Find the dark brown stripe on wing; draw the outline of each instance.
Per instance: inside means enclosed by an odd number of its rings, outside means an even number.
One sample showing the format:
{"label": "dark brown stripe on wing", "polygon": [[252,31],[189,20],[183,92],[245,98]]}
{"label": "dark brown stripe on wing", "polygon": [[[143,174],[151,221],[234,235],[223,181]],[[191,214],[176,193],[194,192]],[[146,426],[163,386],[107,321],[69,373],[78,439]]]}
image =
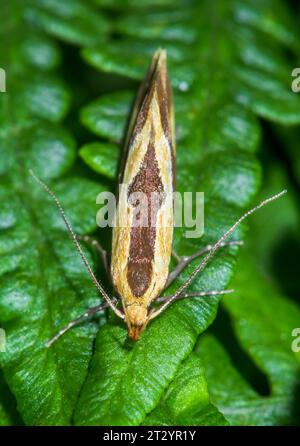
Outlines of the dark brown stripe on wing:
{"label": "dark brown stripe on wing", "polygon": [[[128,200],[131,205],[135,205],[130,200],[130,195],[135,192],[143,192],[148,200],[147,226],[143,227],[139,226],[131,228],[131,233],[128,264],[127,267],[127,280],[133,294],[137,297],[141,297],[148,289],[151,281],[152,273],[152,263],[154,259],[154,254],[156,231],[155,225],[151,223],[151,216],[156,223],[157,213],[164,200],[164,188],[161,179],[157,160],[155,154],[154,142],[155,138],[152,130],[149,144],[142,164],[140,169],[130,185],[128,191]],[[155,192],[159,195],[159,201],[154,208],[151,202],[151,194]]]}
{"label": "dark brown stripe on wing", "polygon": [[172,138],[170,124],[171,126],[170,119],[170,101],[169,92],[167,88],[167,80],[163,74],[164,73],[160,73],[157,79],[156,88],[157,86],[157,91],[158,103],[160,111],[161,124],[165,135],[168,141],[171,149],[172,147]]}
{"label": "dark brown stripe on wing", "polygon": [[151,113],[151,105],[155,92],[157,93],[158,103],[160,111],[161,124],[166,137],[170,143],[170,147],[172,147],[172,138],[170,125],[172,102],[172,94],[167,72],[166,61],[159,61],[157,60],[154,66],[150,68],[153,70],[148,77],[147,82],[143,87],[143,93],[144,95],[140,103],[140,108],[137,114],[135,124],[130,138],[129,145],[133,144],[136,137],[142,130],[146,121],[149,117],[149,113]]}

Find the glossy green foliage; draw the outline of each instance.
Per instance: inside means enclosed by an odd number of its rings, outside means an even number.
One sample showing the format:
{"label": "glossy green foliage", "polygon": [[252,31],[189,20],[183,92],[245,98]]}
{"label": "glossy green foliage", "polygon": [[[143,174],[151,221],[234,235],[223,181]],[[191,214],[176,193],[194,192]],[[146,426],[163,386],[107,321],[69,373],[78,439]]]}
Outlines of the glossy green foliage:
{"label": "glossy green foliage", "polygon": [[[253,223],[247,249],[239,260],[239,268],[232,283],[236,291],[233,297],[223,301],[223,308],[211,333],[204,336],[199,342],[196,351],[204,362],[210,393],[214,402],[231,424],[248,425],[299,425],[299,401],[300,351],[294,348],[300,345],[292,331],[299,326],[300,309],[293,297],[297,296],[298,282],[295,278],[297,268],[294,257],[298,253],[299,227],[299,213],[292,186],[278,164],[270,161],[267,168],[264,195],[270,194],[288,184],[290,193],[282,203],[274,203],[274,209],[269,208],[263,213],[258,214]],[[295,237],[294,247],[291,246],[290,237]],[[272,225],[267,225],[272,218]]]}
{"label": "glossy green foliage", "polygon": [[179,425],[183,426],[188,425],[227,425],[228,423],[224,417],[211,403],[205,375],[205,370],[200,359],[192,352],[188,357],[179,367],[173,381],[168,388],[155,409],[151,414],[146,417],[143,423],[146,425]]}
{"label": "glossy green foliage", "polygon": [[[1,198],[0,223],[1,228],[0,241],[1,262],[0,297],[0,321],[7,334],[6,353],[0,353],[1,364],[6,381],[15,397],[21,417],[26,424],[69,424],[75,403],[86,373],[92,351],[92,344],[95,328],[89,324],[74,331],[51,350],[45,349],[45,343],[61,325],[99,299],[69,241],[60,218],[53,204],[29,175],[29,168],[54,187],[76,229],[80,234],[95,230],[95,195],[102,190],[100,185],[87,178],[80,178],[72,170],[76,155],[75,142],[68,132],[57,123],[65,116],[70,104],[70,94],[54,71],[60,58],[60,54],[56,43],[25,26],[22,16],[14,16],[16,10],[7,2],[1,22],[1,65],[7,70],[8,92],[0,95],[1,130],[0,135],[1,157],[1,177],[0,194]],[[5,37],[8,23],[13,27],[14,40],[9,41]],[[0,393],[7,396],[8,389]],[[4,400],[3,407],[8,407]]]}
{"label": "glossy green foliage", "polygon": [[[286,213],[276,220],[282,203],[272,204],[266,214],[277,230],[269,232],[265,243],[263,224],[252,225],[265,251],[245,246],[245,257],[237,261],[237,247],[223,248],[190,287],[191,291],[222,290],[228,286],[237,264],[238,274],[234,280],[235,296],[224,298],[223,312],[230,316],[237,342],[258,368],[267,375],[271,389],[268,399],[261,397],[245,379],[239,368],[218,337],[218,324],[213,324],[213,333],[203,335],[218,313],[219,297],[197,298],[177,302],[149,325],[138,343],[128,341],[125,325],[110,312],[73,329],[47,351],[44,343],[64,324],[100,300],[65,230],[58,212],[53,203],[28,174],[30,167],[54,189],[77,233],[92,233],[109,248],[109,233],[96,227],[96,197],[99,192],[114,189],[123,138],[137,88],[157,47],[167,47],[170,76],[174,89],[177,153],[177,190],[183,192],[205,191],[205,235],[200,238],[185,238],[187,228],[175,228],[174,247],[179,255],[190,254],[215,240],[255,201],[263,176],[255,154],[261,145],[262,126],[258,118],[265,118],[277,124],[300,124],[300,98],[290,91],[291,56],[298,52],[298,35],[291,12],[284,2],[247,0],[189,1],[99,1],[59,0],[23,1],[14,0],[7,5],[0,23],[0,67],[7,69],[8,92],[0,95],[0,192],[2,205],[0,212],[0,326],[6,330],[7,351],[0,354],[0,424],[165,425],[293,424],[296,417],[293,395],[299,383],[299,362],[290,349],[290,332],[297,324],[299,308],[287,300],[276,284],[266,284],[264,274],[273,275],[269,266],[274,239],[284,225]],[[93,251],[84,250],[109,291],[109,281]],[[195,260],[165,293],[173,292],[196,266]],[[232,237],[247,241],[246,226],[241,226]],[[271,322],[269,312],[275,303],[280,320]],[[14,39],[5,41],[8,25],[14,29]],[[252,252],[261,259],[261,263],[248,259]],[[224,380],[218,377],[228,370]]]}

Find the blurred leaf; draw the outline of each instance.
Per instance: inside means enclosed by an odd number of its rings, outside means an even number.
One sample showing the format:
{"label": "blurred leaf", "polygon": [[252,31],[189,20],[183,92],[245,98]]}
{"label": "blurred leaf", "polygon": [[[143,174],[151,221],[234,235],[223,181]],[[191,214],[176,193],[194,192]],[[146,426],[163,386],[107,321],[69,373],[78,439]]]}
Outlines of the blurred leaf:
{"label": "blurred leaf", "polygon": [[161,6],[171,4],[174,2],[171,0],[144,0],[142,4],[139,0],[95,0],[95,3],[100,5],[103,6],[113,8],[122,8],[122,6],[125,10],[129,6],[135,7],[137,6],[142,7],[157,6]]}
{"label": "blurred leaf", "polygon": [[80,150],[80,155],[83,160],[95,171],[108,177],[114,179],[117,174],[117,168],[119,156],[120,155],[118,146],[111,144],[103,144],[95,142],[96,143],[85,144]]}
{"label": "blurred leaf", "polygon": [[1,369],[0,370],[0,426],[5,426],[18,425],[23,424],[16,410],[16,405],[15,400],[8,387],[4,379]]}
{"label": "blurred leaf", "polygon": [[293,180],[297,185],[299,194],[300,182],[300,168],[299,147],[300,131],[299,127],[287,128],[280,126],[274,126],[273,130],[277,138],[282,145],[284,151],[285,157],[290,170],[289,174],[293,176]]}
{"label": "blurred leaf", "polygon": [[[77,232],[85,233],[95,230],[95,197],[102,187],[89,180],[77,177],[69,172],[75,158],[75,145],[72,137],[57,124],[51,122],[63,119],[69,107],[69,93],[53,73],[49,73],[58,63],[60,56],[56,45],[35,33],[31,35],[23,21],[24,8],[19,9],[7,2],[3,6],[4,17],[1,21],[1,58],[0,65],[7,69],[7,93],[0,95],[1,196],[0,225],[1,280],[0,285],[0,325],[6,330],[7,339],[6,352],[0,354],[0,359],[6,381],[17,400],[18,409],[25,423],[30,425],[43,424],[69,424],[75,403],[87,371],[95,329],[91,323],[77,329],[50,350],[45,349],[45,342],[66,322],[89,306],[99,301],[65,231],[59,215],[52,202],[29,175],[28,169],[32,168],[36,173],[52,185],[74,223]],[[8,42],[6,26],[9,22],[13,39]],[[36,55],[28,58],[21,52],[25,48]],[[6,412],[7,424],[12,422],[9,412]],[[49,55],[53,62],[44,63]],[[60,178],[68,173],[68,178]]]}
{"label": "blurred leaf", "polygon": [[[257,259],[256,264],[267,274],[272,277],[280,288],[283,294],[293,297],[300,305],[298,261],[300,253],[300,221],[298,193],[281,163],[276,162],[268,157],[265,162],[265,182],[261,197],[270,195],[283,188],[287,188],[288,192],[284,200],[273,204],[272,209],[268,208],[263,213],[259,213],[253,222],[253,227],[249,241],[249,248],[253,256]],[[270,147],[271,153],[274,147]]]}
{"label": "blurred leaf", "polygon": [[[120,10],[120,20],[113,19],[111,26],[123,37],[116,40],[108,40],[105,45],[83,50],[83,56],[90,64],[99,69],[139,80],[144,74],[150,58],[157,47],[164,47],[168,50],[169,65],[173,85],[181,91],[190,91],[188,102],[194,93],[193,89],[198,88],[202,100],[208,95],[207,86],[218,96],[222,95],[224,105],[227,98],[244,105],[258,115],[271,120],[285,124],[300,123],[299,98],[291,90],[291,73],[293,66],[283,52],[286,47],[298,50],[299,46],[295,24],[283,2],[275,0],[266,0],[262,3],[255,0],[240,1],[232,0],[212,2],[208,0],[183,2],[179,1],[175,2],[160,2],[166,7],[157,9],[134,6],[125,11]],[[202,106],[202,101],[198,101],[198,109]]]}
{"label": "blurred leaf", "polygon": [[59,0],[40,0],[28,5],[25,9],[24,16],[28,22],[44,30],[50,34],[67,42],[80,45],[94,45],[102,41],[103,37],[108,30],[107,22],[92,6],[92,2],[85,2],[81,0],[64,0],[63,2]]}
{"label": "blurred leaf", "polygon": [[81,110],[80,114],[82,123],[96,135],[105,137],[112,141],[120,143],[124,135],[126,119],[127,116],[130,111],[130,107],[134,98],[134,94],[129,91],[111,93],[110,95],[105,95],[89,104]]}

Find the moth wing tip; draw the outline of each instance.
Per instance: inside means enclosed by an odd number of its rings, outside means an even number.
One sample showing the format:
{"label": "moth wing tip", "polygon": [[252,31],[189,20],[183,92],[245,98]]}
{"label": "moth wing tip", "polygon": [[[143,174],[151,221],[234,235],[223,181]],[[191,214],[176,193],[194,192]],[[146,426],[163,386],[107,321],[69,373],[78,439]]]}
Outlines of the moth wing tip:
{"label": "moth wing tip", "polygon": [[167,58],[167,50],[165,48],[159,47],[155,52],[153,58],[160,62],[165,62]]}

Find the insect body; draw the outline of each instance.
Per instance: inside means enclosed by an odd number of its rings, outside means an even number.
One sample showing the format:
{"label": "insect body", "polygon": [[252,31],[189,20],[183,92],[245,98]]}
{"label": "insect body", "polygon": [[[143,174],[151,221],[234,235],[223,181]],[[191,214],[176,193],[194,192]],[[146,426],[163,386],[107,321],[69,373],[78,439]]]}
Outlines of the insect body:
{"label": "insect body", "polygon": [[[150,303],[160,295],[167,281],[172,248],[173,228],[173,217],[172,198],[174,179],[175,153],[174,130],[171,90],[167,74],[166,59],[166,51],[157,51],[154,56],[148,74],[139,94],[133,117],[134,121],[131,126],[122,180],[125,191],[119,198],[117,210],[117,221],[113,231],[111,274],[114,287],[122,298],[122,303],[130,337],[134,339],[139,338],[139,333],[147,323]],[[134,221],[139,206],[140,219]]]}
{"label": "insect body", "polygon": [[[172,194],[175,181],[175,149],[174,126],[171,89],[168,80],[165,50],[158,50],[154,55],[150,68],[138,95],[127,136],[123,166],[120,176],[120,183],[124,186],[119,193],[115,225],[113,232],[112,251],[110,271],[113,284],[118,295],[117,299],[110,297],[94,274],[79,244],[79,238],[74,232],[59,201],[51,190],[31,171],[32,175],[54,200],[85,266],[95,285],[106,302],[89,309],[85,313],[62,328],[46,345],[48,347],[67,331],[102,309],[109,307],[127,323],[129,337],[136,341],[149,321],[157,316],[173,302],[178,299],[195,296],[202,296],[228,293],[233,290],[208,291],[186,294],[186,289],[219,248],[228,244],[242,244],[238,241],[226,242],[234,230],[244,219],[261,207],[283,195],[285,190],[263,201],[240,217],[220,238],[215,244],[209,246],[189,257],[181,258],[174,271],[169,274],[169,266],[172,248],[173,228],[173,217]],[[205,255],[190,276],[177,290],[172,296],[160,297],[161,292],[175,279],[190,261],[205,254]],[[104,250],[94,241],[95,246],[99,248],[102,258],[107,258]],[[163,303],[155,309],[151,305],[154,301]],[[90,237],[83,237],[87,242]]]}

